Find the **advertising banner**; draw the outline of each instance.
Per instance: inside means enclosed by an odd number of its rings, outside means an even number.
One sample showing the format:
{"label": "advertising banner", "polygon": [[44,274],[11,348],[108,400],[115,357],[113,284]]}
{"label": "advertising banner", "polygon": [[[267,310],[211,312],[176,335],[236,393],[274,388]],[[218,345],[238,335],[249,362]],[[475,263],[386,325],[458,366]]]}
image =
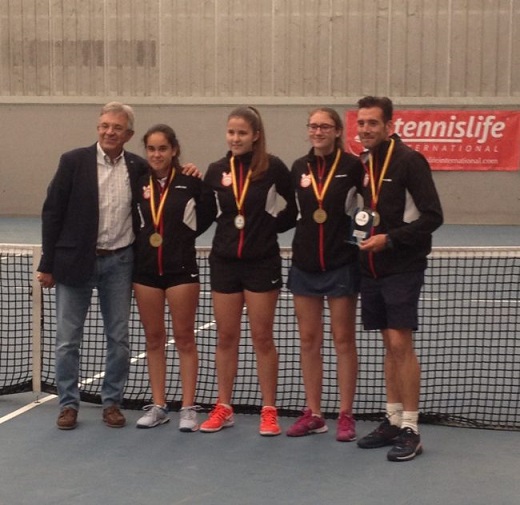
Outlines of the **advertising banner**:
{"label": "advertising banner", "polygon": [[[407,145],[423,154],[428,160],[433,170],[486,171],[517,171],[520,167],[520,111],[502,110],[394,110],[394,130]],[[345,145],[348,152],[359,154],[363,149],[358,137],[356,124],[357,110],[348,110],[346,114]]]}

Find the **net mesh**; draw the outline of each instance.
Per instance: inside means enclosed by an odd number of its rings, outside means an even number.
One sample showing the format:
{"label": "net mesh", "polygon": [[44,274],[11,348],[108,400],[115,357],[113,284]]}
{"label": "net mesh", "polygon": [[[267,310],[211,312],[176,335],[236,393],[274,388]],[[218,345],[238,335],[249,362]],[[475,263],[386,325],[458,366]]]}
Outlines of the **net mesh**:
{"label": "net mesh", "polygon": [[0,389],[0,394],[16,393],[32,390],[32,313],[32,248],[0,246]]}
{"label": "net mesh", "polygon": [[[520,340],[519,313],[520,247],[496,248],[436,248],[430,257],[420,304],[420,327],[414,338],[422,369],[421,422],[497,429],[520,430]],[[33,314],[39,298],[32,294],[33,248],[0,248],[1,272],[0,394],[31,390],[33,353]],[[299,336],[290,293],[282,289],[275,321],[275,338],[280,358],[277,402],[281,415],[297,415],[306,404],[299,362]],[[362,330],[358,313],[357,339],[359,358],[359,377],[354,410],[357,419],[376,420],[382,418],[385,401],[383,366],[383,350],[379,333]],[[198,248],[201,285],[201,295],[196,321],[196,338],[198,344],[200,365],[196,403],[207,409],[216,401],[217,389],[214,367],[214,357],[217,338],[209,288],[208,248]],[[83,401],[99,403],[105,356],[103,329],[96,294],[87,318],[81,354],[80,383]],[[239,357],[239,367],[234,389],[233,404],[237,412],[258,413],[261,406],[254,353],[248,333],[247,315],[244,311]],[[134,302],[130,322],[131,360],[130,376],[125,391],[125,408],[140,408],[151,401],[146,364],[145,339]],[[54,393],[54,337],[55,327],[54,290],[44,290],[41,301],[41,386],[43,391]],[[339,404],[337,387],[335,355],[330,335],[330,320],[327,309],[324,316],[325,334],[323,349],[324,373],[322,407],[326,417],[336,416]],[[167,397],[173,409],[180,408],[181,392],[178,357],[175,348],[169,316],[165,310],[169,339],[167,346]],[[282,249],[283,274],[286,279],[290,263],[290,249]]]}

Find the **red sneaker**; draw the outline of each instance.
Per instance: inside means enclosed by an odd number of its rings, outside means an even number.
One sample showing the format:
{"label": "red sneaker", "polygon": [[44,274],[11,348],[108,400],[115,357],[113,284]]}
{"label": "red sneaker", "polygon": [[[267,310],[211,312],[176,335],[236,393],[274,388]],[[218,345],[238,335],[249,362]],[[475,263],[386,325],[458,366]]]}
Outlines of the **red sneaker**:
{"label": "red sneaker", "polygon": [[201,424],[200,431],[210,433],[219,431],[224,428],[231,427],[234,425],[233,413],[233,409],[231,407],[224,404],[218,403],[212,411],[211,411],[207,420]]}
{"label": "red sneaker", "polygon": [[287,432],[287,436],[296,437],[317,433],[324,433],[328,431],[328,428],[323,417],[314,415],[310,409],[306,409],[301,417],[298,418],[295,423],[291,426]]}
{"label": "red sneaker", "polygon": [[353,417],[345,412],[340,412],[337,422],[336,440],[343,442],[348,442],[356,440],[355,421]]}
{"label": "red sneaker", "polygon": [[276,436],[281,434],[281,429],[278,422],[277,411],[276,407],[268,406],[264,406],[261,411],[260,426],[259,433],[263,436]]}

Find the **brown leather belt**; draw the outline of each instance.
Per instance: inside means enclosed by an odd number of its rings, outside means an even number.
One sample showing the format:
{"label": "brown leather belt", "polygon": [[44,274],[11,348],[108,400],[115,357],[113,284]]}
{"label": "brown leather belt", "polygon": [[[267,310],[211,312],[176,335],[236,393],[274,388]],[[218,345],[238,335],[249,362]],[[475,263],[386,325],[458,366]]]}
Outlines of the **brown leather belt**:
{"label": "brown leather belt", "polygon": [[125,246],[125,247],[114,249],[96,249],[96,256],[101,257],[111,256],[128,248],[130,246]]}

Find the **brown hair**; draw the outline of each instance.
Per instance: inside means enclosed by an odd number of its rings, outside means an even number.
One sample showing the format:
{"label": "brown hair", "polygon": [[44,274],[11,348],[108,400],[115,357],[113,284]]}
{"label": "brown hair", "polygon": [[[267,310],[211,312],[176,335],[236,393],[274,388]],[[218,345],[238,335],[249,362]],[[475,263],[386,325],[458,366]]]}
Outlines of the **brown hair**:
{"label": "brown hair", "polygon": [[322,106],[324,107],[318,107],[314,109],[309,112],[309,120],[311,116],[318,112],[322,112],[328,114],[330,118],[334,123],[336,129],[342,133],[335,138],[335,149],[340,148],[343,152],[344,150],[343,132],[344,130],[343,122],[339,114],[335,109],[328,107]]}
{"label": "brown hair", "polygon": [[251,106],[240,106],[231,111],[231,112],[228,116],[228,120],[234,117],[242,118],[244,120],[250,125],[254,133],[258,133],[258,138],[253,144],[253,153],[251,165],[252,177],[252,181],[261,178],[268,169],[269,161],[269,156],[266,147],[266,138],[263,123],[260,114],[256,108]]}

